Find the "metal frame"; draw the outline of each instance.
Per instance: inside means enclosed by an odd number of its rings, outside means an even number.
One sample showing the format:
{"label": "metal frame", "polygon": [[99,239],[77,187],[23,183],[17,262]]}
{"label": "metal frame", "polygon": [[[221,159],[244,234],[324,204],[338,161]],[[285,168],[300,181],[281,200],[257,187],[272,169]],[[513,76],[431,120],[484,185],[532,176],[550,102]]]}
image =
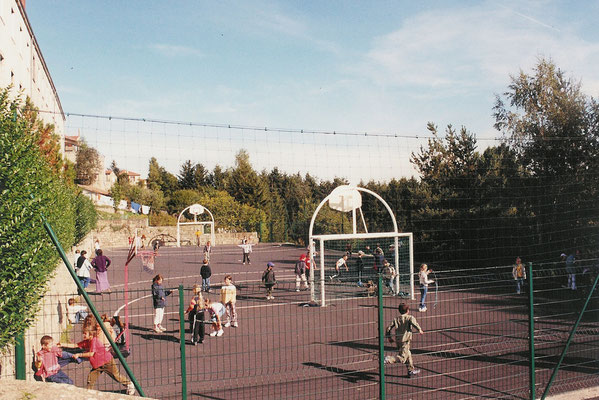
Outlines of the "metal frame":
{"label": "metal frame", "polygon": [[[314,262],[314,252],[316,239],[320,242],[320,282],[321,287],[320,300],[321,306],[326,306],[325,287],[324,252],[324,242],[328,240],[358,239],[373,238],[385,238],[394,237],[395,255],[394,265],[397,267],[399,263],[398,238],[408,236],[410,244],[409,254],[410,260],[410,289],[412,301],[415,297],[414,293],[413,258],[413,237],[412,233],[403,233],[399,232],[396,219],[391,208],[385,200],[379,195],[371,190],[355,186],[345,185],[347,190],[354,190],[372,195],[384,205],[390,215],[393,225],[394,230],[390,232],[383,232],[369,233],[360,207],[360,213],[365,233],[358,233],[357,228],[356,207],[352,211],[352,225],[353,233],[349,234],[313,234],[314,223],[319,212],[326,202],[330,200],[333,194],[338,195],[337,189],[344,186],[336,187],[332,193],[323,199],[318,206],[312,216],[309,229],[309,247],[310,259]],[[310,268],[311,301],[316,301],[315,295],[314,276],[314,268]],[[396,290],[399,290],[399,278],[396,282]]]}
{"label": "metal frame", "polygon": [[[216,245],[215,240],[215,226],[213,214],[211,213],[209,209],[199,204],[196,203],[189,206],[182,211],[179,215],[177,219],[177,247],[181,247],[180,240],[180,225],[200,225],[204,226],[207,225],[211,226],[211,243],[213,246]],[[193,214],[194,216],[194,222],[180,222],[181,218],[186,211],[193,207],[198,207],[199,206],[204,211],[200,212],[201,215],[205,211],[210,215],[211,221],[197,221],[197,214]]]}

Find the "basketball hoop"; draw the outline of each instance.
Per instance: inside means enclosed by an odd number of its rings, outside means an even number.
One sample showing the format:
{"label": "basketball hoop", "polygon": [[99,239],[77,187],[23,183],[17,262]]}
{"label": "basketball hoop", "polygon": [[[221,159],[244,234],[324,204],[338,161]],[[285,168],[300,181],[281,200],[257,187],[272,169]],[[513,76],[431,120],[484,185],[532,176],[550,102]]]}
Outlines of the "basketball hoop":
{"label": "basketball hoop", "polygon": [[189,213],[196,216],[204,213],[204,207],[199,204],[193,204],[193,205],[189,207]]}
{"label": "basketball hoop", "polygon": [[362,199],[361,195],[357,189],[348,185],[343,185],[334,189],[333,191],[329,196],[329,207],[335,210],[343,212],[347,212],[352,211],[361,207],[362,205]]}
{"label": "basketball hoop", "polygon": [[137,254],[141,258],[143,270],[151,274],[154,270],[155,253],[152,251],[142,251]]}

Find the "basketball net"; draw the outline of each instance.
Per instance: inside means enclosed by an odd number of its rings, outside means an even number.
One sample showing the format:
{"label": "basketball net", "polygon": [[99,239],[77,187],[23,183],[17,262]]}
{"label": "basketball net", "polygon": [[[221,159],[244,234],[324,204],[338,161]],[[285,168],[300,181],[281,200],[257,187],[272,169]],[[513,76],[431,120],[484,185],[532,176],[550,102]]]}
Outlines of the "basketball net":
{"label": "basketball net", "polygon": [[143,270],[149,273],[153,273],[154,269],[155,253],[152,251],[142,251],[137,254],[141,258]]}

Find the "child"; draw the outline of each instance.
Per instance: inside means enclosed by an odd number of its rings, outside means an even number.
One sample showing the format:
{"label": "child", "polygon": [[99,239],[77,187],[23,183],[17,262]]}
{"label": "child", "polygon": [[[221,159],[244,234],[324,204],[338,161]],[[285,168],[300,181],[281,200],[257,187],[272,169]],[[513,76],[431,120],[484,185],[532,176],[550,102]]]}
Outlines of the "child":
{"label": "child", "polygon": [[71,384],[72,386],[73,382],[64,371],[62,371],[58,361],[59,356],[62,358],[71,357],[77,361],[77,356],[73,354],[63,351],[58,347],[54,345],[53,339],[51,336],[45,335],[40,339],[41,350],[36,353],[36,361],[35,366],[37,370],[35,373],[36,376],[47,382]]}
{"label": "child", "polygon": [[276,283],[276,279],[274,271],[273,272],[274,263],[268,261],[267,267],[262,276],[262,281],[264,282],[266,290],[266,299],[269,300],[274,299],[274,296],[272,296],[272,292],[273,288]]}
{"label": "child", "polygon": [[347,262],[348,257],[346,253],[336,262],[335,266],[335,270],[336,272],[334,275],[330,276],[330,280],[331,280],[340,276],[341,271],[341,267],[343,267],[344,266],[346,271],[350,271],[349,270],[346,260]]}
{"label": "child", "polygon": [[221,293],[221,302],[225,307],[227,317],[227,321],[224,326],[225,327],[233,326],[234,328],[238,327],[236,308],[235,306],[236,302],[236,287],[232,283],[232,276],[227,274],[224,278],[224,284],[221,288],[220,295]]}
{"label": "child", "polygon": [[213,302],[209,299],[205,299],[205,306],[206,310],[210,313],[212,324],[213,332],[209,333],[212,337],[216,336],[220,337],[224,334],[224,330],[222,328],[222,318],[225,314],[225,306],[221,303],[217,302]]}
{"label": "child", "polygon": [[[414,368],[410,347],[412,339],[412,328],[415,328],[420,334],[424,333],[414,317],[409,314],[409,307],[406,303],[401,303],[398,308],[400,313],[400,316],[394,319],[390,325],[386,328],[386,335],[390,343],[396,342],[398,350],[398,356],[385,356],[385,362],[387,364],[400,362],[407,365],[409,379],[421,371]],[[395,329],[395,341],[391,335],[392,329]]]}
{"label": "child", "polygon": [[300,281],[302,284],[302,289],[306,290],[308,287],[306,276],[306,258],[307,258],[306,254],[302,254],[299,259],[296,263],[294,273],[295,271],[296,287],[296,292],[300,292]]}
{"label": "child", "polygon": [[207,241],[203,249],[204,256],[205,260],[210,261],[211,249],[211,242],[209,241]]}
{"label": "child", "polygon": [[69,298],[68,303],[66,308],[67,318],[71,324],[76,324],[83,320],[87,317],[89,313],[87,307],[83,305],[76,304],[75,298]]}
{"label": "child", "polygon": [[247,260],[248,265],[250,265],[251,264],[250,259],[250,255],[252,251],[252,244],[248,243],[247,239],[242,239],[242,244],[238,246],[241,247],[243,251],[243,258],[242,262],[244,266],[245,265]]}
{"label": "child", "polygon": [[432,270],[428,270],[427,264],[422,264],[420,268],[419,277],[420,288],[421,298],[419,306],[419,312],[427,312],[426,302],[425,304],[429,284],[434,283],[434,280],[428,279],[428,274],[432,272]]}
{"label": "child", "polygon": [[[109,333],[114,342],[116,340],[116,333],[113,328],[111,321],[107,314],[101,314],[101,318],[106,329]],[[98,324],[95,324],[94,320],[94,324],[97,330],[97,334],[96,335],[99,339],[102,344],[109,350],[112,348],[110,342]]]}
{"label": "child", "polygon": [[513,277],[516,282],[516,293],[520,295],[524,280],[526,280],[526,272],[524,267],[521,261],[520,257],[517,257],[514,264],[512,272]]}
{"label": "child", "polygon": [[97,329],[91,326],[86,326],[83,331],[83,341],[76,344],[62,344],[63,347],[84,349],[83,353],[78,354],[78,357],[88,358],[92,367],[87,380],[87,389],[93,389],[98,378],[102,373],[106,373],[116,381],[127,387],[127,394],[132,395],[136,392],[133,383],[119,373],[118,368],[109,350],[98,340],[97,333]]}
{"label": "child", "polygon": [[211,269],[207,258],[204,258],[203,263],[200,270],[200,274],[202,278],[202,290],[206,292],[210,292],[210,285]]}
{"label": "child", "polygon": [[166,304],[166,296],[168,296],[173,292],[170,290],[165,291],[162,285],[163,279],[162,275],[158,274],[153,279],[153,283],[151,289],[152,290],[153,306],[155,310],[154,323],[154,332],[159,333],[166,331],[165,327],[162,327],[161,323],[164,317],[164,311]]}
{"label": "child", "polygon": [[78,259],[76,263],[76,274],[81,283],[84,289],[89,286],[91,274],[90,273],[93,267],[89,260],[87,258],[87,252],[84,250],[82,250]]}
{"label": "child", "polygon": [[364,252],[360,250],[359,252],[358,250],[358,256],[356,260],[356,266],[358,275],[358,279],[357,286],[362,287],[363,285],[362,278],[364,267],[364,259],[363,261]]}
{"label": "child", "polygon": [[194,346],[203,342],[205,334],[204,321],[205,316],[204,313],[204,301],[201,293],[203,289],[198,285],[194,285],[193,290],[193,296],[186,311],[190,324],[190,329],[192,336],[191,342]]}
{"label": "child", "polygon": [[394,267],[385,259],[383,262],[383,274],[386,282],[385,283],[388,287],[393,295],[396,295],[395,280],[396,282],[397,273]]}

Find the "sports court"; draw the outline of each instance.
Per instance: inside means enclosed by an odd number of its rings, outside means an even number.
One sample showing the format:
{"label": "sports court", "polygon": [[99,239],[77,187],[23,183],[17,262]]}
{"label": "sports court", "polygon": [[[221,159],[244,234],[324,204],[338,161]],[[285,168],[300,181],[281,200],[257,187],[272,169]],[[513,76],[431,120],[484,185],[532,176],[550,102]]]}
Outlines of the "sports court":
{"label": "sports court", "polygon": [[[306,249],[297,246],[267,243],[254,245],[250,264],[243,265],[241,248],[231,245],[214,247],[211,259],[213,292],[203,295],[218,301],[218,290],[225,274],[232,274],[237,290],[238,328],[226,328],[223,337],[210,337],[207,324],[205,342],[194,347],[187,332],[185,336],[186,380],[188,398],[209,399],[245,399],[266,398],[289,399],[362,399],[379,398],[379,339],[377,297],[357,285],[353,265],[356,247],[348,262],[350,270],[341,281],[327,280],[326,289],[329,294],[326,307],[305,306],[310,299],[310,291],[295,292],[294,263]],[[418,301],[385,295],[383,305],[385,327],[398,314],[397,305],[407,301],[424,331],[424,335],[414,335],[412,354],[421,373],[409,379],[404,365],[385,365],[386,398],[427,399],[501,398],[528,399],[528,296],[515,294],[509,267],[498,267],[477,272],[436,270],[438,286],[429,292],[427,313],[418,313]],[[199,269],[203,258],[200,247],[160,248],[153,273],[144,272],[139,257],[129,264],[129,293],[130,355],[127,361],[147,396],[163,399],[182,397],[182,377],[179,323],[179,294],[176,289],[168,299],[164,324],[168,331],[160,334],[152,332],[153,311],[150,288],[153,274],[164,275],[164,286],[171,289],[184,285],[184,310],[191,297],[190,287],[200,282]],[[580,300],[559,289],[560,273],[545,266],[535,293],[537,387],[542,389],[554,366],[576,315],[571,304]],[[596,385],[599,368],[597,349],[598,322],[594,311],[582,323],[552,389],[552,393]],[[112,249],[105,252],[114,261],[108,275],[114,293],[91,296],[101,313],[124,317],[124,264],[128,249]],[[260,278],[268,261],[275,263],[276,282],[273,300],[267,300]],[[65,369],[78,386],[84,386],[90,363],[68,365]],[[100,390],[119,391],[123,388],[104,376],[97,383]],[[329,251],[325,267],[328,277],[340,252]],[[80,327],[76,325],[69,334],[72,341],[81,340]],[[366,258],[365,274],[372,274],[372,260]],[[385,343],[385,354],[393,354],[395,346]]]}

